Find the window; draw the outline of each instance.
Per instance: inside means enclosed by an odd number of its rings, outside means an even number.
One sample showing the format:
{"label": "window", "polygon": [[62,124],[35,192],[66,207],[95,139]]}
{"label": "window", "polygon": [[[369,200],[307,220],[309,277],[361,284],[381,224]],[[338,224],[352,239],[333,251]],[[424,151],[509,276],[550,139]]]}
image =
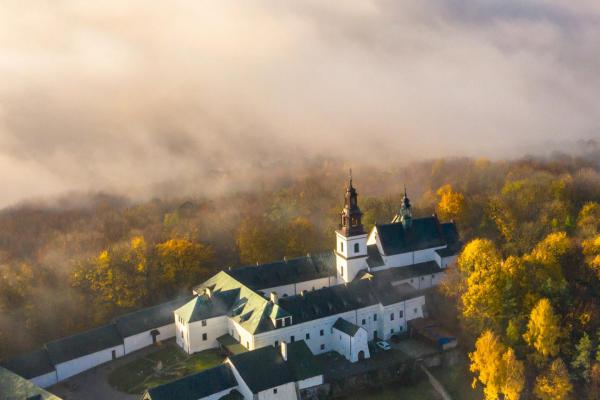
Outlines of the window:
{"label": "window", "polygon": [[392,335],[394,333],[394,329],[391,329],[390,332]]}
{"label": "window", "polygon": [[205,327],[207,325],[207,321],[206,320],[202,320],[201,325],[203,327]]}
{"label": "window", "polygon": [[393,322],[394,318],[394,314],[392,314],[394,313],[390,314],[390,320],[392,320]]}
{"label": "window", "polygon": [[183,340],[184,336],[184,333],[182,329],[181,333],[181,337]]}
{"label": "window", "polygon": [[403,326],[400,326],[399,329],[401,333],[403,330]]}
{"label": "window", "polygon": [[403,318],[403,312],[401,309],[399,312],[399,318]]}
{"label": "window", "polygon": [[276,328],[281,328],[282,326],[283,320],[281,319],[277,319],[276,322]]}
{"label": "window", "polygon": [[321,344],[320,347],[321,350],[324,350],[325,349],[325,345],[323,344]]}
{"label": "window", "polygon": [[344,274],[344,268],[342,265],[340,268],[340,276],[344,277],[343,276]]}
{"label": "window", "polygon": [[364,319],[362,319],[362,325],[365,325],[366,324],[366,320]]}
{"label": "window", "polygon": [[414,314],[417,314],[417,308],[414,308]]}
{"label": "window", "polygon": [[310,338],[310,333],[306,333],[305,338],[306,336],[306,340],[309,340]]}
{"label": "window", "polygon": [[274,388],[273,391],[274,394],[277,394],[277,388]]}
{"label": "window", "polygon": [[320,336],[324,336],[324,330],[320,330]]}
{"label": "window", "polygon": [[344,250],[343,246],[343,242],[340,242],[340,252],[343,252]]}
{"label": "window", "polygon": [[373,320],[376,321],[377,321],[377,314],[374,314]]}
{"label": "window", "polygon": [[357,253],[359,252],[359,245],[360,244],[356,243],[354,245],[354,252]]}
{"label": "window", "polygon": [[295,342],[295,337],[292,335],[290,338],[290,342],[293,343]]}
{"label": "window", "polygon": [[424,277],[421,277],[421,281],[424,281]]}
{"label": "window", "polygon": [[250,347],[249,342],[246,342],[246,348],[249,349],[250,349]]}
{"label": "window", "polygon": [[204,333],[202,335],[202,340],[205,341],[207,340],[207,335],[208,334]]}
{"label": "window", "polygon": [[279,348],[279,341],[276,340],[274,343],[274,347],[277,348]]}
{"label": "window", "polygon": [[434,273],[433,275],[432,273],[431,278],[434,279],[435,277]]}
{"label": "window", "polygon": [[415,281],[412,279],[410,279],[410,283],[413,283]]}

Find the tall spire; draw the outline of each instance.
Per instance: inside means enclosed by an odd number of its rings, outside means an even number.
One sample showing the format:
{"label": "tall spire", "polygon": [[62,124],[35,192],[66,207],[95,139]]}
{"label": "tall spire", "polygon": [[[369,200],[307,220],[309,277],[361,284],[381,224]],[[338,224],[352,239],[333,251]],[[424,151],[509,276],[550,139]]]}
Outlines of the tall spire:
{"label": "tall spire", "polygon": [[361,222],[362,214],[358,206],[357,193],[353,186],[352,171],[350,168],[349,173],[349,181],[345,196],[344,207],[341,213],[340,228],[341,232],[346,236],[351,236],[364,233],[363,227]]}
{"label": "tall spire", "polygon": [[401,207],[400,212],[400,219],[402,223],[406,229],[410,228],[412,224],[412,213],[410,201],[407,195],[406,185],[404,185],[404,195],[402,199]]}

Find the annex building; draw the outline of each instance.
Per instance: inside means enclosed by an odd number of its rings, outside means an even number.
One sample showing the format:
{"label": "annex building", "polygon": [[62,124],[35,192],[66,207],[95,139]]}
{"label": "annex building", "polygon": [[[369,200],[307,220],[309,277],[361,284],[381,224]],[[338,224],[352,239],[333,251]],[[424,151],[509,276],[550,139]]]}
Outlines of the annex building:
{"label": "annex building", "polygon": [[[364,230],[357,192],[350,177],[345,194],[339,227],[335,232],[336,248],[325,252],[265,264],[226,269],[195,287],[191,296],[125,315],[100,328],[48,343],[41,350],[7,361],[5,367],[45,388],[92,367],[150,345],[157,341],[175,337],[177,345],[188,354],[219,347],[230,354],[223,365],[150,390],[144,396],[149,400],[174,398],[207,399],[231,398],[250,399],[290,399],[302,397],[302,392],[323,383],[323,378],[309,359],[314,355],[334,351],[353,363],[370,357],[368,343],[406,332],[409,321],[425,317],[425,292],[440,282],[445,268],[454,262],[462,246],[454,222],[440,222],[436,215],[413,219],[410,201],[405,191],[400,210],[389,224],[376,224],[369,233]],[[264,371],[251,367],[260,364]]]}

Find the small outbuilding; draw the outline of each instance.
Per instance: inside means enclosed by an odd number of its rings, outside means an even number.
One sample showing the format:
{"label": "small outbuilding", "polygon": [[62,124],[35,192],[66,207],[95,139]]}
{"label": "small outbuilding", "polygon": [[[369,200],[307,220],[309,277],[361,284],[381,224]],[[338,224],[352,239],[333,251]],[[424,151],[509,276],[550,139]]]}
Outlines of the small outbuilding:
{"label": "small outbuilding", "polygon": [[366,330],[342,318],[338,318],[332,328],[332,341],[334,350],[346,358],[349,362],[356,362],[370,357],[368,345],[368,334]]}

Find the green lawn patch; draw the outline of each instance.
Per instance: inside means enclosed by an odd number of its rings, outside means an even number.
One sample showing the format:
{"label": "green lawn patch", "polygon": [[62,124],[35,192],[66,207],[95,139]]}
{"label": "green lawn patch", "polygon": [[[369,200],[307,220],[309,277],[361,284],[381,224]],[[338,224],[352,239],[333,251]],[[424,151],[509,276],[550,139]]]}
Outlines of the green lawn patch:
{"label": "green lawn patch", "polygon": [[[174,345],[166,345],[158,350],[114,369],[108,376],[108,381],[111,386],[120,391],[131,394],[139,394],[152,387],[169,382],[187,375],[201,371],[218,365],[223,362],[224,358],[217,350],[208,350],[189,356]],[[157,368],[159,362],[162,362],[162,369]]]}

